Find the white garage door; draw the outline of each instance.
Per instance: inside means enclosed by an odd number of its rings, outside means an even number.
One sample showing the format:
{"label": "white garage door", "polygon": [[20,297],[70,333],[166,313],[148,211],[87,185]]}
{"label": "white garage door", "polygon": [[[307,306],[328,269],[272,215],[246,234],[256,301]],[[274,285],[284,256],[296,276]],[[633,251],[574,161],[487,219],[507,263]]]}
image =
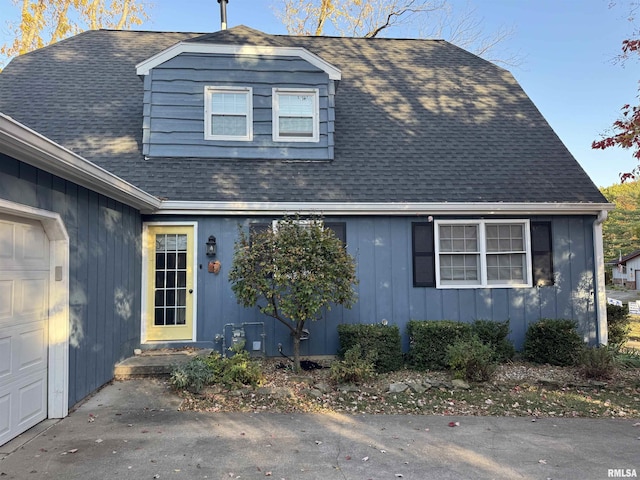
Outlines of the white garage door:
{"label": "white garage door", "polygon": [[48,305],[49,279],[49,242],[40,222],[0,214],[0,446],[46,418],[47,414]]}

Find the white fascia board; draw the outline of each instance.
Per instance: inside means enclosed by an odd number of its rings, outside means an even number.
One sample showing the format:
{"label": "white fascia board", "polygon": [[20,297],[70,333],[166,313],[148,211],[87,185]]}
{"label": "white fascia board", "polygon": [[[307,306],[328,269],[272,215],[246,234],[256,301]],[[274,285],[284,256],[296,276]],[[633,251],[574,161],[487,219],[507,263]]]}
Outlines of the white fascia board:
{"label": "white fascia board", "polygon": [[159,199],[149,194],[47,138],[4,114],[0,113],[0,152],[13,157],[23,162],[104,195],[145,212],[149,212],[158,208],[161,203]]}
{"label": "white fascia board", "polygon": [[470,203],[355,203],[321,202],[302,203],[294,202],[208,202],[162,201],[161,207],[154,213],[164,214],[233,215],[281,215],[298,213],[303,214],[344,215],[380,215],[397,216],[420,215],[597,215],[604,210],[613,210],[615,205],[608,203]]}
{"label": "white fascia board", "polygon": [[331,80],[341,80],[341,71],[337,68],[316,55],[301,47],[284,47],[241,45],[213,44],[201,44],[190,42],[180,42],[136,65],[136,70],[138,75],[148,75],[151,69],[183,53],[225,54],[228,55],[249,55],[282,56],[298,57],[326,72]]}

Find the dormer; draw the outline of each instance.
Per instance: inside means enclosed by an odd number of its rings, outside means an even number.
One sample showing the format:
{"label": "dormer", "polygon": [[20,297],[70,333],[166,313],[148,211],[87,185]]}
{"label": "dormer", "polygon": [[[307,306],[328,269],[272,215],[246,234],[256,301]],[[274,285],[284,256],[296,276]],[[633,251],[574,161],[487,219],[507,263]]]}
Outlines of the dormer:
{"label": "dormer", "polygon": [[212,36],[205,41],[187,41],[178,43],[137,65],[137,72],[144,80],[143,154],[147,157],[194,157],[203,158],[323,161],[332,160],[334,155],[334,101],[336,85],[341,76],[340,70],[304,48],[268,45],[228,44],[215,41],[221,37]]}

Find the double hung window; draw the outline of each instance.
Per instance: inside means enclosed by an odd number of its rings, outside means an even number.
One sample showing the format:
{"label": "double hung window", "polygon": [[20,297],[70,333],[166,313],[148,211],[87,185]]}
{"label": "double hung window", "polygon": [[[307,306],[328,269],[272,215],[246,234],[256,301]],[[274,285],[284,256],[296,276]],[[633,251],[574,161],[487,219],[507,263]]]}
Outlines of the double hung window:
{"label": "double hung window", "polygon": [[501,287],[530,286],[532,281],[530,268],[531,256],[529,222],[525,220],[517,220],[436,221],[435,227],[436,267],[437,286],[462,288],[467,287]]}
{"label": "double hung window", "polygon": [[273,104],[273,141],[301,142],[317,142],[319,138],[319,89],[288,89],[274,88],[272,92]]}
{"label": "double hung window", "polygon": [[252,89],[248,87],[217,87],[207,86],[205,90],[205,139],[212,140],[225,140],[248,141],[253,139],[252,122]]}

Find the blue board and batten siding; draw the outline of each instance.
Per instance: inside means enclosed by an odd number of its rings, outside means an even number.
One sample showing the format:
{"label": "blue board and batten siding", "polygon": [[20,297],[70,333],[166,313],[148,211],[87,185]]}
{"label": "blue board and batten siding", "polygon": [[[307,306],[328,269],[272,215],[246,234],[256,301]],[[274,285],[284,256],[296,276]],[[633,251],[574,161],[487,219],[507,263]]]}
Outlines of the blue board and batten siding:
{"label": "blue board and batten siding", "polygon": [[111,199],[0,153],[0,198],[60,214],[70,238],[69,266],[70,308],[69,385],[69,407],[73,405],[113,378],[114,364],[131,355],[140,342],[140,313],[141,254],[140,248],[141,217],[138,211]]}
{"label": "blue board and batten siding", "polygon": [[[593,217],[532,217],[532,220],[552,222],[553,263],[556,282],[553,286],[526,288],[442,289],[413,287],[411,223],[422,219],[414,217],[326,217],[327,222],[345,222],[348,251],[357,260],[358,301],[350,311],[338,306],[325,313],[323,321],[309,323],[310,340],[303,342],[303,354],[335,354],[338,348],[337,325],[344,323],[376,323],[385,320],[390,324],[398,325],[404,337],[404,349],[409,348],[405,328],[408,320],[456,320],[467,322],[477,319],[510,320],[512,341],[521,348],[527,326],[541,318],[567,318],[576,320],[586,341],[594,343],[596,339],[596,315],[594,302]],[[290,352],[291,340],[286,329],[270,318],[262,315],[256,309],[239,306],[228,282],[228,276],[239,225],[245,228],[251,223],[269,223],[272,218],[233,218],[203,217],[198,219],[197,251],[199,268],[197,274],[198,295],[197,318],[197,341],[210,344],[217,333],[221,334],[225,323],[265,322],[267,355],[277,355],[278,342]],[[217,258],[223,266],[219,275],[208,273],[204,248],[209,235],[216,235],[218,250]],[[254,326],[247,330],[248,340],[260,340]],[[193,217],[171,218],[171,221],[193,221]],[[167,218],[153,217],[156,222]]]}
{"label": "blue board and batten siding", "polygon": [[[298,57],[268,57],[248,55],[239,56],[191,54],[183,53],[151,70],[144,80],[143,154],[149,157],[178,157],[268,159],[333,160],[335,117],[333,103],[335,85],[325,72]],[[204,92],[206,86],[239,87],[251,87],[253,94],[253,141],[212,141],[204,139]],[[285,88],[313,88],[319,90],[319,142],[274,142],[272,136],[272,87]]]}

